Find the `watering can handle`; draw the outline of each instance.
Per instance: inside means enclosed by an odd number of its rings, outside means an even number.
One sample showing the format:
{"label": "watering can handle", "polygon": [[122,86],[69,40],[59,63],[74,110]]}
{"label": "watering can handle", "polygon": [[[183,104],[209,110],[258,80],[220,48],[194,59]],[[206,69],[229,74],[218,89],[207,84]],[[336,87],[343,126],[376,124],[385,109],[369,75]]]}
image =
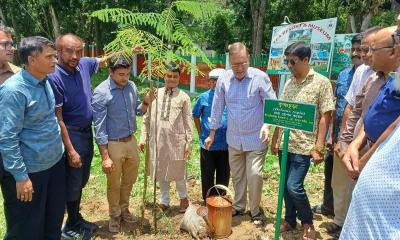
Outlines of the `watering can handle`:
{"label": "watering can handle", "polygon": [[[206,199],[209,196],[210,192],[213,188],[218,188],[224,190],[228,193],[231,198],[233,198],[233,195],[229,188],[223,185],[219,184],[216,184],[218,185],[215,185],[208,190],[206,195]],[[220,193],[217,190],[218,194]]]}

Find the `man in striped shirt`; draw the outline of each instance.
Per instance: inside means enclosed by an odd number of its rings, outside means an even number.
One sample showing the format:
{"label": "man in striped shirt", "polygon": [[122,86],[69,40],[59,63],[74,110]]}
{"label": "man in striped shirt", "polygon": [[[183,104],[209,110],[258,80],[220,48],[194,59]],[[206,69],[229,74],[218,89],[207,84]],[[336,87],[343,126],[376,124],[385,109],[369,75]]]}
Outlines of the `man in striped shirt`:
{"label": "man in striped shirt", "polygon": [[263,123],[263,116],[264,98],[271,98],[275,100],[276,96],[271,83],[267,74],[255,68],[249,67],[249,57],[247,49],[243,43],[234,43],[229,48],[230,63],[232,68],[219,78],[216,86],[212,108],[210,125],[210,134],[205,141],[205,148],[209,149],[214,140],[215,132],[220,126],[222,116],[225,105],[228,113],[227,128],[227,139],[229,155],[229,161],[235,194],[233,206],[233,216],[242,215],[246,209],[247,187],[249,191],[249,197],[250,213],[252,222],[258,226],[263,225],[264,221],[264,217],[259,207],[261,199],[263,180],[263,166],[267,149],[269,129],[269,126]]}

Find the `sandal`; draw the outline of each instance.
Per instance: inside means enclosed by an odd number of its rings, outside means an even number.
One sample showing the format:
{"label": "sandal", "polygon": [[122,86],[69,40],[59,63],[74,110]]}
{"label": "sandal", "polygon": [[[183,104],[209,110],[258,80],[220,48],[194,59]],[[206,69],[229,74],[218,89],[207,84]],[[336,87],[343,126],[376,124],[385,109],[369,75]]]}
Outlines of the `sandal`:
{"label": "sandal", "polygon": [[251,216],[251,222],[257,227],[263,227],[265,224],[265,218],[263,213],[261,212],[254,216]]}
{"label": "sandal", "polygon": [[341,231],[342,227],[332,222],[330,223],[326,226],[326,228],[328,233],[330,234],[334,234]]}
{"label": "sandal", "polygon": [[244,212],[244,211],[237,210],[233,208],[232,209],[232,217],[239,216],[243,216]]}
{"label": "sandal", "polygon": [[335,213],[331,210],[327,210],[324,206],[325,205],[319,204],[321,205],[317,205],[312,208],[312,211],[317,214],[321,214],[327,216],[333,216],[334,214]]}
{"label": "sandal", "polygon": [[313,225],[311,224],[304,224],[303,227],[304,227],[303,236],[303,240],[315,240],[316,238],[316,232]]}
{"label": "sandal", "polygon": [[285,221],[285,222],[281,224],[280,229],[280,233],[286,232],[289,231],[295,230],[296,228],[295,226],[291,226],[290,224]]}

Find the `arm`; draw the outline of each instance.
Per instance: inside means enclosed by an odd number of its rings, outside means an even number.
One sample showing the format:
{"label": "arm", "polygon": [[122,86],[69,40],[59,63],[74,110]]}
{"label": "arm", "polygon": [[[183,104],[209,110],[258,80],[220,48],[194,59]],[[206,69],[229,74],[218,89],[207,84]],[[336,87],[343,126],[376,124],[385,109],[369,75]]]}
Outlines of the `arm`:
{"label": "arm", "polygon": [[202,99],[202,95],[200,95],[200,96],[197,100],[194,106],[192,111],[192,115],[194,120],[195,126],[198,133],[199,139],[201,135],[201,122],[200,118],[202,115],[202,103],[201,105]]}
{"label": "arm", "polygon": [[200,138],[201,134],[201,123],[200,118],[194,117],[193,117],[196,129],[199,136]]}
{"label": "arm", "polygon": [[369,150],[363,156],[360,160],[359,163],[359,168],[361,172],[363,168],[364,168],[366,164],[374,153],[375,153],[376,149],[380,146],[381,143],[386,140],[387,137],[392,134],[392,133],[400,122],[400,117],[398,117],[382,134]]}
{"label": "arm", "polygon": [[210,120],[211,118],[210,125],[210,133],[208,137],[206,138],[205,143],[205,147],[208,151],[214,141],[215,136],[215,132],[220,126],[221,128],[221,121],[223,112],[226,104],[225,101],[225,91],[223,87],[223,81],[225,80],[220,78],[217,83],[217,87],[216,85],[213,101],[211,115]]}
{"label": "arm", "polygon": [[3,87],[0,97],[0,121],[0,152],[2,156],[5,170],[11,173],[16,182],[16,187],[17,199],[23,201],[32,201],[33,188],[31,180],[29,178],[26,166],[23,159],[20,147],[20,141],[19,136],[23,129],[24,117],[26,102],[25,96],[13,89],[9,90]]}
{"label": "arm", "polygon": [[151,114],[151,111],[148,112],[147,111],[143,118],[141,130],[141,132],[139,144],[139,150],[142,152],[144,152],[144,148],[147,140],[147,134],[149,130],[150,121],[150,117],[149,114]]}
{"label": "arm", "polygon": [[327,146],[330,153],[331,154],[333,154],[333,150],[334,144],[333,140],[335,131],[336,131],[336,124],[337,120],[336,115],[336,110],[332,111],[331,119],[332,121],[330,129],[330,136],[327,142]]}
{"label": "arm", "polygon": [[81,159],[79,154],[74,148],[71,141],[65,124],[63,120],[62,111],[62,107],[56,107],[55,110],[55,114],[57,118],[61,131],[61,136],[66,149],[66,153],[68,161],[70,166],[76,168],[80,168],[82,165]]}
{"label": "arm", "polygon": [[104,173],[109,174],[114,170],[114,167],[113,162],[109,156],[108,149],[108,145],[106,144],[104,145],[98,145],[99,149],[102,159],[102,168]]}
{"label": "arm", "polygon": [[324,149],[326,136],[328,130],[331,117],[331,111],[328,111],[323,114],[320,120],[318,127],[318,131],[317,140],[314,148],[310,153],[313,158],[315,163],[318,164],[324,160],[324,156],[323,152],[317,150],[322,149]]}
{"label": "arm", "polygon": [[271,146],[271,151],[273,155],[277,155],[278,153],[278,148],[277,144],[279,143],[277,143],[279,136],[280,131],[281,133],[281,128],[277,127],[276,126],[273,134],[273,136]]}
{"label": "arm", "polygon": [[186,157],[187,161],[190,157],[192,149],[193,131],[191,106],[191,102],[189,96],[188,98],[188,95],[183,104],[183,122],[185,130],[186,136],[185,159]]}

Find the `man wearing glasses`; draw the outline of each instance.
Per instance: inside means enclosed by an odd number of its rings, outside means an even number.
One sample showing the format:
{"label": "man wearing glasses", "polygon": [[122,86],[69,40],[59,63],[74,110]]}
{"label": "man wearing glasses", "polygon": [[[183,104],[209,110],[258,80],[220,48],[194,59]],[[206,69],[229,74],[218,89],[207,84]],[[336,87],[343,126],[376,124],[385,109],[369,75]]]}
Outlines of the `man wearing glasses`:
{"label": "man wearing glasses", "polygon": [[100,66],[106,66],[106,59],[90,58],[81,58],[83,51],[83,40],[74,34],[66,34],[57,38],[56,45],[58,56],[58,61],[54,74],[49,75],[50,81],[54,92],[56,103],[56,114],[61,130],[62,137],[68,162],[66,169],[67,181],[67,202],[66,206],[68,217],[62,232],[64,238],[70,239],[79,236],[83,239],[90,239],[91,234],[97,229],[96,225],[85,220],[83,218],[79,212],[82,190],[89,179],[91,162],[93,157],[93,139],[92,128],[93,110],[91,104],[91,78]]}
{"label": "man wearing glasses", "polygon": [[205,142],[205,149],[209,150],[214,140],[216,131],[221,125],[221,121],[225,106],[228,114],[227,127],[227,138],[229,157],[229,163],[235,192],[232,216],[243,215],[246,209],[247,188],[249,192],[250,212],[252,222],[257,226],[264,225],[265,218],[260,208],[263,180],[263,167],[269,139],[269,126],[263,123],[263,110],[265,98],[275,99],[276,96],[268,76],[263,72],[255,68],[249,67],[249,55],[246,46],[242,43],[237,42],[232,44],[229,48],[230,64],[232,69],[219,78],[215,90],[211,113],[210,128],[210,133]]}
{"label": "man wearing glasses", "polygon": [[12,29],[3,25],[0,25],[0,85],[2,85],[5,81],[7,79],[13,75],[21,70],[20,68],[10,63],[13,59],[15,48],[14,49],[14,44],[12,38]]}
{"label": "man wearing glasses", "polygon": [[[331,118],[331,113],[335,108],[331,83],[327,78],[316,72],[309,66],[309,62],[311,54],[311,50],[309,46],[303,42],[297,42],[288,46],[285,51],[285,62],[293,76],[287,82],[283,90],[281,99],[285,100],[317,105],[316,118],[316,128],[314,132],[310,133],[298,130],[292,130],[289,142],[287,165],[287,175],[285,183],[284,195],[285,207],[285,221],[281,227],[281,232],[289,231],[295,229],[297,223],[296,219],[299,218],[304,228],[303,239],[315,239],[316,233],[313,224],[313,215],[307,195],[304,188],[304,180],[310,167],[311,157],[316,164],[324,160],[326,134],[327,134]],[[279,156],[281,159],[281,152],[283,143],[282,138],[282,132],[280,128],[275,128],[271,148],[273,154],[277,154],[279,149]]]}

